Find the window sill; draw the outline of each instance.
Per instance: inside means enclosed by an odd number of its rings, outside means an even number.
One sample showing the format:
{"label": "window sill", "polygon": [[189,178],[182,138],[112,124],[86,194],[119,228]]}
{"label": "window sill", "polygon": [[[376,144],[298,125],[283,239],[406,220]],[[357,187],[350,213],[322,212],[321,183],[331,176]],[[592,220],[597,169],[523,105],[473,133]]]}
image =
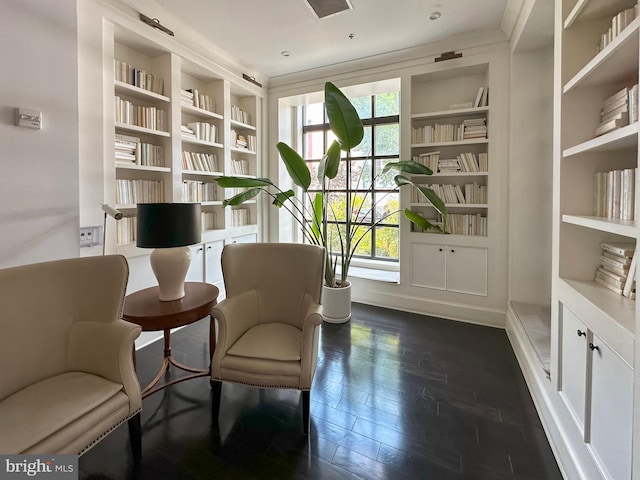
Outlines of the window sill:
{"label": "window sill", "polygon": [[349,270],[349,278],[358,278],[379,281],[387,283],[399,283],[399,272],[397,271],[384,270],[375,268],[354,266],[352,265]]}

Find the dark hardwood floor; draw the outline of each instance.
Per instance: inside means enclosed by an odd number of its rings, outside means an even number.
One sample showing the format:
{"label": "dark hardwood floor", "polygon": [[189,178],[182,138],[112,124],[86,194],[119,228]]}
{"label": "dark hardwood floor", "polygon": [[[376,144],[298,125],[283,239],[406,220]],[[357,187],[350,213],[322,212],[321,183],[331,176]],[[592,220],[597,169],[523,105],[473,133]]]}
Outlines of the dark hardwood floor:
{"label": "dark hardwood floor", "polygon": [[[134,470],[125,423],[80,459],[80,478],[87,479],[277,479],[475,479],[562,479],[506,334],[502,330],[355,304],[351,322],[341,325],[323,324],[318,366],[311,395],[311,434],[302,436],[300,392],[285,390],[261,390],[224,383],[219,426],[212,425],[209,379],[200,378],[178,384],[143,400],[142,418],[142,463]],[[180,361],[193,366],[208,366],[207,349],[208,322],[201,321],[172,335],[173,354]],[[143,386],[155,375],[162,359],[162,342],[157,342],[137,352],[139,377]]]}

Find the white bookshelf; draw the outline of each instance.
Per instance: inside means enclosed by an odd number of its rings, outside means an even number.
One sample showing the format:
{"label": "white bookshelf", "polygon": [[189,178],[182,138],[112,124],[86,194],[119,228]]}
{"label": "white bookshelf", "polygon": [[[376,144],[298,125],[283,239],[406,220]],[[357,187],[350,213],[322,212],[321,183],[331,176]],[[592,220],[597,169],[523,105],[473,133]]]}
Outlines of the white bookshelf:
{"label": "white bookshelf", "polygon": [[[617,398],[624,392],[633,391],[631,380],[635,366],[634,346],[638,311],[636,302],[595,283],[595,273],[600,264],[601,242],[637,242],[639,230],[637,221],[594,216],[594,174],[600,172],[638,167],[638,122],[633,123],[596,137],[594,132],[599,123],[603,101],[623,88],[638,84],[640,17],[634,20],[597,53],[595,47],[612,23],[612,17],[636,3],[625,0],[565,0],[556,4],[557,46],[555,50],[554,173],[554,192],[552,285],[551,368],[552,387],[560,399],[564,413],[573,419],[562,426],[568,430],[564,439],[581,437],[581,442],[568,447],[573,450],[584,452],[582,470],[591,472],[589,478],[614,479],[631,478],[632,464],[631,446],[632,442],[633,398]],[[569,391],[567,377],[581,374],[579,390]],[[563,326],[577,323],[586,336],[584,342],[575,340],[577,332]],[[634,205],[638,212],[637,194]]]}

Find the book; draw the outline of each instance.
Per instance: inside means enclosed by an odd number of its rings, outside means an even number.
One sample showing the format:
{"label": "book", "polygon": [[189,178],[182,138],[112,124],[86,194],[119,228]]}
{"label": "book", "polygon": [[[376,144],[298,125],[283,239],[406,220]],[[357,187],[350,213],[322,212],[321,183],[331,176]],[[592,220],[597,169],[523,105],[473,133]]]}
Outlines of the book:
{"label": "book", "polygon": [[635,249],[635,243],[631,242],[600,242],[600,248],[605,251],[621,256],[626,257],[633,257]]}
{"label": "book", "polygon": [[595,282],[616,293],[620,295],[622,295],[623,289],[610,284],[603,280],[597,277],[596,276],[595,281]]}
{"label": "book", "polygon": [[630,268],[627,275],[624,285],[622,294],[627,297],[631,296],[632,290],[635,294],[635,281],[637,266],[637,255],[635,251],[634,252]]}
{"label": "book", "polygon": [[481,106],[481,102],[483,95],[484,91],[484,87],[480,87],[478,91],[474,105],[475,107],[479,107]]}

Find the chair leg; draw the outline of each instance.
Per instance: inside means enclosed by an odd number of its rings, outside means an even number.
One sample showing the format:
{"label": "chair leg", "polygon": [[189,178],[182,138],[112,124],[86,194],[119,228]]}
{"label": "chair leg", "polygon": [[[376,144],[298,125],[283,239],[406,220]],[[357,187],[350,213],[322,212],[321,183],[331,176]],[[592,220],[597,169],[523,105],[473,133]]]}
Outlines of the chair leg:
{"label": "chair leg", "polygon": [[222,382],[211,379],[210,383],[212,391],[212,423],[217,424],[218,422],[220,407],[222,388]]}
{"label": "chair leg", "polygon": [[303,433],[308,436],[310,428],[310,390],[305,391],[301,391],[302,398],[303,416]]}
{"label": "chair leg", "polygon": [[128,420],[129,435],[131,446],[133,456],[134,464],[138,465],[141,460],[141,427],[140,412],[135,415]]}

